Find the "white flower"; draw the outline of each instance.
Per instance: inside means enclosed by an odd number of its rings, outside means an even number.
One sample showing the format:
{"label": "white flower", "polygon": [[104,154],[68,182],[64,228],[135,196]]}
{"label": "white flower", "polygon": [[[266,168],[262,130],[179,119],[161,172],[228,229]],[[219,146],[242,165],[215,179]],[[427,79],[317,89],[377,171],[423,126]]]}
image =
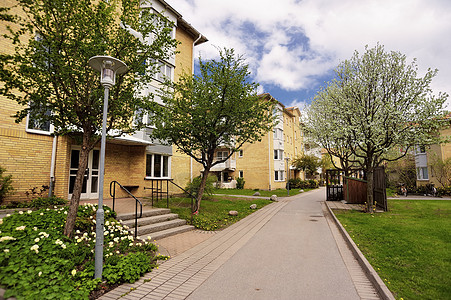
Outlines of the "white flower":
{"label": "white flower", "polygon": [[65,212],[63,213],[67,215],[67,211],[63,211]]}
{"label": "white flower", "polygon": [[12,216],[11,215],[11,214],[7,214],[6,217]]}
{"label": "white flower", "polygon": [[119,237],[115,237],[113,240],[114,242],[118,243],[119,241]]}
{"label": "white flower", "polygon": [[109,234],[109,231],[108,230],[104,232],[104,234],[105,236]]}
{"label": "white flower", "polygon": [[36,238],[35,239],[34,241],[36,242],[36,243],[40,241],[40,238],[38,237]]}
{"label": "white flower", "polygon": [[6,253],[9,253],[9,249],[4,249],[5,254]]}
{"label": "white flower", "polygon": [[41,212],[40,215],[43,216],[44,214],[45,213]]}
{"label": "white flower", "polygon": [[19,214],[23,214],[23,211],[19,211]]}
{"label": "white flower", "polygon": [[80,231],[78,230],[75,231],[77,232],[75,233],[80,234]]}
{"label": "white flower", "polygon": [[39,229],[37,227],[33,227],[33,230],[36,231]]}
{"label": "white flower", "polygon": [[60,245],[64,244],[63,243],[60,239],[57,239],[55,242],[55,244]]}
{"label": "white flower", "polygon": [[133,245],[133,243],[130,243],[129,246],[132,247]]}
{"label": "white flower", "polygon": [[22,226],[16,227],[16,230],[23,230],[27,227],[24,225]]}
{"label": "white flower", "polygon": [[108,220],[105,222],[105,226],[108,226],[110,224]]}
{"label": "white flower", "polygon": [[38,276],[41,276],[42,274],[41,270],[38,274]]}
{"label": "white flower", "polygon": [[78,244],[79,243],[82,242],[82,239],[80,238],[76,240]]}
{"label": "white flower", "polygon": [[120,251],[116,251],[117,254],[120,254]]}
{"label": "white flower", "polygon": [[64,249],[66,249],[66,245],[65,244],[61,244],[61,247]]}
{"label": "white flower", "polygon": [[32,210],[27,210],[27,213],[30,214],[32,213]]}
{"label": "white flower", "polygon": [[38,234],[44,236],[42,237],[48,238],[49,236],[50,235],[45,232],[41,232]]}
{"label": "white flower", "polygon": [[39,249],[39,245],[36,244],[34,245],[29,249],[36,252],[36,253],[40,252],[37,250]]}
{"label": "white flower", "polygon": [[76,269],[73,269],[71,272],[72,276],[75,276],[77,272]]}

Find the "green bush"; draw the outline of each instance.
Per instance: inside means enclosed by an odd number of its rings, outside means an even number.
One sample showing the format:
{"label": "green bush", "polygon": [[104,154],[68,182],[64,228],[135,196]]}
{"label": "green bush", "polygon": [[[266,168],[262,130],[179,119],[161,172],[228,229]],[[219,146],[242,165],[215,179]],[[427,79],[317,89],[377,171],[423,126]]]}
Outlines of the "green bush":
{"label": "green bush", "polygon": [[239,177],[235,180],[237,181],[236,188],[239,189],[244,189],[244,186],[245,182],[244,178],[240,177]]}
{"label": "green bush", "polygon": [[19,299],[88,299],[93,290],[107,287],[111,285],[134,281],[157,265],[157,259],[164,258],[155,255],[158,248],[147,241],[135,240],[123,226],[113,218],[114,214],[109,207],[104,206],[105,213],[104,244],[104,279],[106,283],[94,279],[95,217],[97,206],[90,204],[79,206],[76,224],[83,224],[83,230],[75,228],[75,235],[73,239],[67,238],[63,233],[68,207],[22,211],[5,217],[0,223],[0,281],[5,290],[4,298],[15,297]]}
{"label": "green bush", "polygon": [[39,197],[32,200],[30,206],[32,208],[44,208],[51,207],[57,205],[63,205],[67,204],[67,200],[61,198],[55,197],[57,196],[54,196],[50,197]]}
{"label": "green bush", "polygon": [[[185,189],[194,196],[197,197],[201,181],[201,177],[199,176],[195,177],[191,183],[188,183],[187,187]],[[206,194],[210,196],[214,194],[214,188],[213,184],[217,181],[217,177],[213,175],[209,175],[207,179],[206,185],[204,190],[204,194]]]}
{"label": "green bush", "polygon": [[299,178],[294,178],[289,180],[290,188],[291,189],[301,189],[314,188],[318,188],[318,181],[310,179],[311,180],[302,180]]}
{"label": "green bush", "polygon": [[12,193],[14,189],[12,186],[12,175],[3,175],[3,173],[7,170],[0,166],[0,204],[1,204],[6,196]]}

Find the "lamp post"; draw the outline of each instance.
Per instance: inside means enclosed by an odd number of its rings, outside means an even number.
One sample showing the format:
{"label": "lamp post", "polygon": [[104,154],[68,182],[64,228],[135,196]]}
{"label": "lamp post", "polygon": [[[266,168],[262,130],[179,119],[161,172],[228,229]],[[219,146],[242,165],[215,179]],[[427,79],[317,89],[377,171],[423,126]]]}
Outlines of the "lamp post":
{"label": "lamp post", "polygon": [[109,90],[115,83],[115,76],[126,72],[128,68],[125,63],[115,58],[108,56],[94,56],[89,59],[88,64],[95,70],[100,72],[100,81],[104,88],[104,96],[103,115],[101,139],[100,161],[99,178],[99,190],[98,209],[96,213],[96,232],[95,255],[95,278],[102,278],[103,260],[104,226],[103,194],[104,178],[105,152],[106,138],[106,129],[108,105]]}
{"label": "lamp post", "polygon": [[290,196],[290,187],[289,182],[290,176],[289,161],[290,158],[288,157],[284,158],[286,159],[287,167],[287,195]]}

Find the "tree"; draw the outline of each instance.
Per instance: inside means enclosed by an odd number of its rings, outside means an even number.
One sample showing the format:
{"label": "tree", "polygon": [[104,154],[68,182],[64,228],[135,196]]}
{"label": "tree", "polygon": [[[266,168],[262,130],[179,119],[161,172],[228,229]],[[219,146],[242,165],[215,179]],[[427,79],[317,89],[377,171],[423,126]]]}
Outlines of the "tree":
{"label": "tree", "polygon": [[435,176],[437,180],[442,186],[442,187],[446,187],[451,186],[451,157],[444,159],[440,157],[435,153],[431,155],[431,168],[433,176]]}
{"label": "tree", "polygon": [[[2,11],[2,20],[15,20],[14,26],[8,26],[8,37],[16,46],[15,52],[11,54],[0,53],[0,80],[1,84],[0,93],[25,107],[16,113],[16,122],[20,122],[30,113],[35,122],[43,124],[49,121],[54,127],[54,134],[70,136],[82,145],[79,164],[64,233],[67,237],[72,234],[79,202],[84,174],[87,164],[88,154],[99,141],[102,124],[103,89],[99,81],[99,74],[87,65],[89,58],[98,55],[109,55],[124,61],[129,68],[129,72],[116,78],[116,84],[110,91],[107,132],[114,130],[115,134],[131,133],[144,126],[136,114],[150,108],[151,96],[144,96],[137,92],[150,83],[156,70],[156,60],[165,59],[172,55],[176,45],[175,40],[171,39],[172,25],[166,18],[153,12],[151,8],[141,8],[138,0],[109,1],[79,0],[32,1],[24,0],[17,0],[17,4],[22,10],[22,14],[8,18]],[[123,28],[135,28],[136,31],[129,30]]]}
{"label": "tree", "polygon": [[309,177],[312,177],[317,171],[317,169],[321,166],[321,162],[320,158],[319,158],[314,155],[302,154],[304,155],[299,155],[293,159],[292,164],[294,166],[298,169],[300,169],[306,173]]}
{"label": "tree", "polygon": [[400,159],[395,161],[391,161],[387,162],[385,170],[387,177],[388,175],[387,181],[389,186],[395,188],[399,187],[399,185],[403,185],[408,189],[414,188],[416,185],[416,180],[417,178],[415,166],[415,158],[413,154],[406,154],[406,156]]}
{"label": "tree", "polygon": [[[177,150],[188,155],[203,166],[202,178],[196,201],[196,213],[198,212],[208,175],[213,166],[224,162],[245,143],[257,141],[272,128],[274,119],[272,114],[273,104],[272,99],[262,99],[256,95],[256,90],[258,85],[250,80],[248,66],[241,55],[236,55],[233,49],[219,49],[220,60],[203,61],[199,58],[200,75],[183,74],[176,83],[167,82],[166,87],[162,91],[162,98],[164,105],[159,107],[153,117],[153,124],[155,128],[150,136],[163,141],[168,145],[172,144],[177,146]],[[215,150],[219,147],[225,145],[231,149],[228,156],[219,160],[214,160]]]}
{"label": "tree", "polygon": [[[386,52],[381,44],[373,48],[366,47],[365,53],[361,55],[356,51],[352,58],[341,63],[335,70],[336,78],[318,92],[308,111],[309,116],[306,125],[308,133],[314,137],[318,142],[332,154],[335,149],[343,149],[349,154],[348,161],[352,163],[358,163],[365,171],[368,183],[367,188],[367,204],[370,212],[373,205],[373,170],[385,161],[396,160],[406,155],[412,146],[419,144],[431,144],[437,137],[433,133],[439,128],[443,105],[447,97],[445,93],[433,94],[430,87],[431,81],[438,71],[429,69],[423,77],[418,77],[416,60],[406,64],[406,56],[398,52]],[[399,146],[400,150],[395,157],[387,156],[389,150]]]}

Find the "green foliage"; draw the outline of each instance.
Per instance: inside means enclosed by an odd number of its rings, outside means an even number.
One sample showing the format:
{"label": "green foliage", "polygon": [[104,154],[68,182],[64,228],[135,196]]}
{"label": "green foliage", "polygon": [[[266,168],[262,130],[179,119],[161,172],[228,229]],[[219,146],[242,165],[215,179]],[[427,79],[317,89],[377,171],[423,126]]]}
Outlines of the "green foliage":
{"label": "green foliage", "polygon": [[399,188],[402,184],[409,190],[410,190],[416,187],[416,180],[417,178],[415,166],[415,157],[411,154],[409,154],[404,157],[396,161],[392,161],[387,163],[385,169],[387,181],[388,186],[392,188]]}
{"label": "green foliage", "polygon": [[451,260],[450,243],[451,229],[449,225],[449,217],[451,213],[451,201],[389,200],[389,212],[379,213],[371,215],[358,212],[350,212],[336,211],[335,213],[354,241],[394,295],[396,299],[447,299],[451,293]]}
{"label": "green foliage", "polygon": [[[189,192],[194,196],[196,197],[198,196],[198,192],[201,184],[201,177],[199,176],[194,178],[192,182],[188,183],[187,187],[185,189]],[[217,180],[217,177],[213,175],[209,175],[207,179],[205,187],[204,192],[205,193],[210,196],[213,194],[214,190],[214,184]]]}
{"label": "green foliage", "polygon": [[[63,235],[63,228],[67,213],[67,207],[56,207],[16,213],[5,217],[0,224],[0,281],[6,290],[5,298],[12,297],[28,299],[87,299],[94,289],[105,288],[105,284],[100,285],[100,280],[94,280],[95,213],[97,209],[95,205],[85,205],[79,207],[77,222],[85,225],[78,227],[74,238],[70,239]],[[104,252],[104,279],[107,285],[134,281],[157,265],[156,246],[146,241],[135,240],[123,226],[113,218],[114,214],[109,207],[105,207]]]}
{"label": "green foliage", "polygon": [[440,157],[435,153],[434,153],[430,155],[431,159],[431,169],[438,182],[442,185],[443,188],[447,186],[451,186],[451,157],[446,158],[448,159],[443,159]]}
{"label": "green foliage", "polygon": [[6,196],[12,193],[14,189],[12,185],[12,175],[4,175],[6,169],[0,166],[0,204],[1,204]]}
{"label": "green foliage", "polygon": [[43,195],[49,188],[49,186],[45,185],[41,185],[40,187],[36,186],[31,188],[26,191],[25,192],[26,195],[28,200],[33,199],[37,197],[43,197]]}
{"label": "green foliage", "polygon": [[[155,105],[156,113],[152,115],[152,123],[155,128],[152,132],[152,138],[176,145],[178,150],[188,155],[204,167],[204,174],[208,174],[212,166],[226,161],[229,157],[224,158],[220,160],[215,160],[215,150],[221,146],[226,145],[231,149],[230,156],[239,149],[245,143],[251,143],[257,141],[272,128],[274,119],[272,113],[273,101],[269,99],[260,99],[256,93],[258,84],[251,82],[249,68],[242,56],[236,55],[233,49],[219,50],[220,60],[203,61],[199,58],[200,75],[184,74],[175,82],[167,82],[161,96],[165,106]],[[198,195],[198,201],[202,199],[202,194]]]}
{"label": "green foliage", "polygon": [[32,208],[44,208],[53,206],[58,205],[64,205],[68,202],[65,199],[56,197],[57,196],[54,196],[50,197],[40,197],[36,198],[31,201],[30,206]]}
{"label": "green foliage", "polygon": [[302,154],[304,155],[299,155],[292,161],[292,165],[299,169],[300,169],[306,172],[306,174],[310,177],[317,173],[317,169],[321,166],[321,159],[317,157],[314,155]]}
{"label": "green foliage", "polygon": [[318,181],[314,180],[301,180],[300,178],[296,178],[294,179],[290,179],[289,181],[290,185],[290,189],[313,189],[318,188],[319,184]]}
{"label": "green foliage", "polygon": [[236,184],[236,188],[239,189],[244,189],[244,186],[245,182],[244,178],[240,177],[239,177],[237,178],[236,179],[237,183]]}
{"label": "green foliage", "polygon": [[[385,161],[399,159],[411,150],[413,146],[429,144],[438,141],[438,135],[433,134],[443,125],[443,105],[449,95],[445,93],[434,94],[430,87],[433,77],[437,75],[438,70],[428,70],[422,78],[418,76],[418,68],[415,60],[409,65],[406,61],[406,56],[398,52],[386,52],[380,44],[372,48],[366,47],[365,52],[361,55],[356,51],[351,59],[343,61],[335,70],[336,78],[318,92],[308,110],[304,130],[311,137],[332,155],[339,157],[342,163],[356,163],[361,165],[367,175],[369,190],[373,185],[373,170]],[[373,193],[369,192],[367,202],[370,207],[373,201]],[[397,155],[393,156],[395,147]]]}

